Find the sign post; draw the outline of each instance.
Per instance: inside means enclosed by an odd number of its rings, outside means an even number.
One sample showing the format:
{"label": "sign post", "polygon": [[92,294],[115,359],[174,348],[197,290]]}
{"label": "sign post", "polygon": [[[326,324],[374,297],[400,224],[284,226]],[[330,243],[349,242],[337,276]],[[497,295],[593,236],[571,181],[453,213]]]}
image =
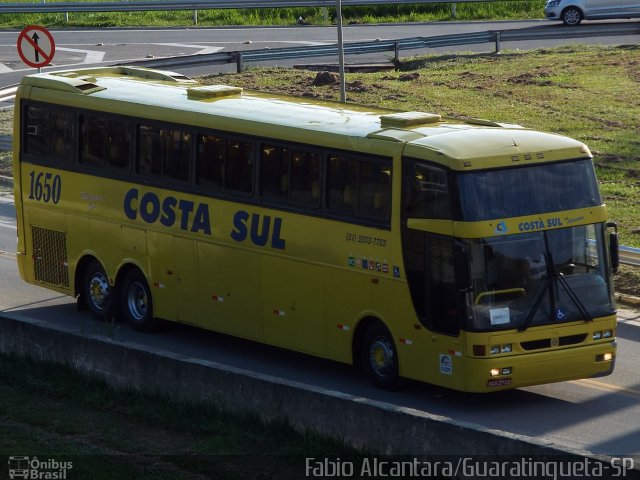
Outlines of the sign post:
{"label": "sign post", "polygon": [[340,94],[340,101],[345,103],[346,99],[345,72],[344,59],[343,27],[341,7],[341,0],[337,0],[337,4],[336,6],[337,10],[336,15],[338,35],[338,48],[339,70]]}
{"label": "sign post", "polygon": [[17,42],[17,47],[19,55],[23,62],[32,67],[37,68],[40,73],[40,68],[49,64],[53,58],[55,51],[55,42],[50,32],[43,27],[32,25],[26,27],[20,32]]}

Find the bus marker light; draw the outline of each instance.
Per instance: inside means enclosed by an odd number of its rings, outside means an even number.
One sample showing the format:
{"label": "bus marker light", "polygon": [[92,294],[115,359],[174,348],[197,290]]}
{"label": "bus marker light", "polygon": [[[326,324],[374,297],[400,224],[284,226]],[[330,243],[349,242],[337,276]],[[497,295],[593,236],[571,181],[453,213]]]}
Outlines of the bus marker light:
{"label": "bus marker light", "polygon": [[224,300],[224,296],[212,295],[212,300],[220,302],[223,302]]}
{"label": "bus marker light", "polygon": [[485,356],[486,354],[486,346],[484,345],[473,345],[473,355],[476,356]]}
{"label": "bus marker light", "polygon": [[408,345],[412,345],[413,343],[413,341],[408,339],[402,338],[400,338],[399,341],[401,344]]}
{"label": "bus marker light", "polygon": [[154,287],[159,288],[165,288],[165,285],[161,283],[156,282],[152,285],[154,285]]}
{"label": "bus marker light", "polygon": [[349,331],[350,329],[349,325],[337,324],[338,329],[345,331]]}
{"label": "bus marker light", "polygon": [[283,317],[286,315],[286,312],[282,310],[276,309],[273,310],[274,315],[280,316]]}

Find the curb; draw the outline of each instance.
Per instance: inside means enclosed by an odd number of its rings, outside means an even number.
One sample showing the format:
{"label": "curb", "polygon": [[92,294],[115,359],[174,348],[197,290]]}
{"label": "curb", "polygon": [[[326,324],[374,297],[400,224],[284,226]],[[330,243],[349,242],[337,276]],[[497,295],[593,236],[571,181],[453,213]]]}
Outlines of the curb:
{"label": "curb", "polygon": [[[284,422],[303,433],[311,431],[341,440],[346,444],[375,454],[390,455],[485,456],[492,458],[507,455],[553,462],[561,455],[563,461],[585,462],[589,461],[610,463],[612,458],[593,454],[555,443],[426,412],[242,369],[207,360],[190,357],[151,346],[115,340],[107,336],[72,331],[69,327],[48,325],[41,321],[24,316],[4,312],[0,324],[0,352],[68,365],[80,372],[103,379],[114,388],[126,388],[162,394],[181,400],[205,402],[204,408],[215,408],[234,413],[250,413],[267,422]],[[640,478],[640,470],[627,471],[627,478]]]}

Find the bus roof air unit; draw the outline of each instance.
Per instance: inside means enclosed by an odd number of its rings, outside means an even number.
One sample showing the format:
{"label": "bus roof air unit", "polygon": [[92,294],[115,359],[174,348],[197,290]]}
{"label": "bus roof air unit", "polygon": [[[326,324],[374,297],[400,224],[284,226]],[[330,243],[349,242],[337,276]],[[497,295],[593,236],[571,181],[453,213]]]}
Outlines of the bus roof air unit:
{"label": "bus roof air unit", "polygon": [[408,112],[403,112],[380,115],[381,125],[383,128],[396,127],[406,127],[441,122],[441,116],[437,114],[414,111],[410,111]]}

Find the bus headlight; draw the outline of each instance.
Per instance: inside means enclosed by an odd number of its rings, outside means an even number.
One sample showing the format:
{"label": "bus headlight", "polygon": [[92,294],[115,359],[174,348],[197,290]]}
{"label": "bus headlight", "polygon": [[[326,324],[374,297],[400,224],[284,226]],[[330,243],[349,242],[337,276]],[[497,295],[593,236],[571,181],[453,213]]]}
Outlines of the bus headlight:
{"label": "bus headlight", "polygon": [[611,361],[613,358],[613,354],[611,353],[605,353],[603,357],[604,361]]}
{"label": "bus headlight", "polygon": [[611,338],[613,335],[613,331],[611,330],[605,330],[603,333],[603,338]]}
{"label": "bus headlight", "polygon": [[504,375],[502,376],[511,375],[512,371],[512,367],[504,367],[502,368],[492,368],[490,371],[490,376],[494,377],[497,376]]}
{"label": "bus headlight", "polygon": [[495,345],[490,347],[490,351],[491,355],[493,355],[503,353],[508,353],[512,352],[512,344],[505,344],[501,345]]}
{"label": "bus headlight", "polygon": [[593,340],[600,340],[602,337],[602,332],[600,331],[598,331],[593,333]]}

